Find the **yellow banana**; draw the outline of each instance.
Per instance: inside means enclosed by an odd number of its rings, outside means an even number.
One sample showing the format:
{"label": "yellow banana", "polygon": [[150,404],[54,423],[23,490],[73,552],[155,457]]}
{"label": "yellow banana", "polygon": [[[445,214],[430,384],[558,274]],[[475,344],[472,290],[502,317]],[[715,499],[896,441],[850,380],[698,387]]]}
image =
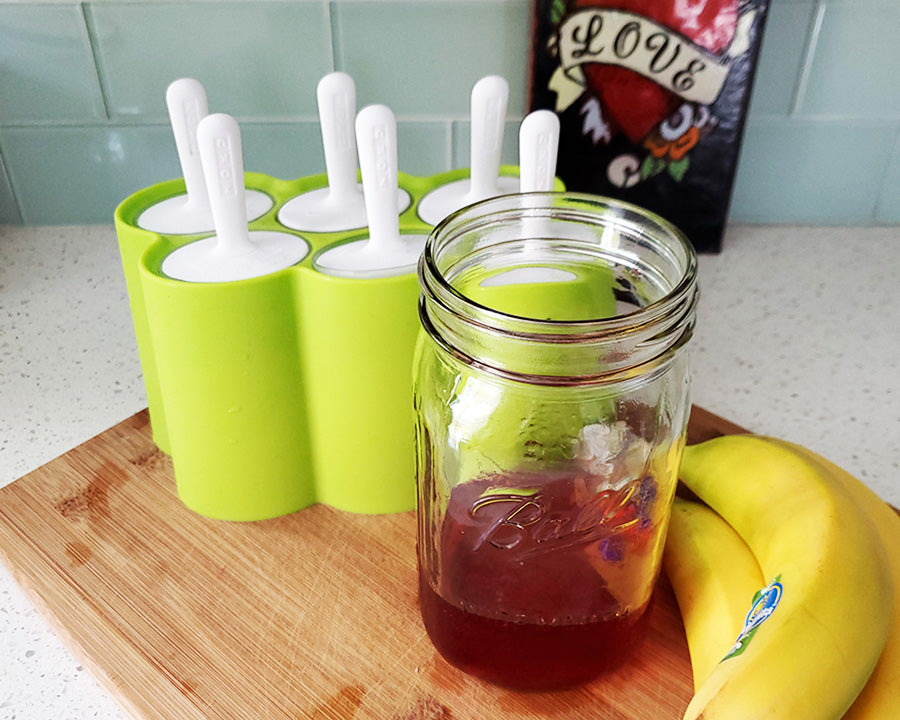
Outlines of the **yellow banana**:
{"label": "yellow banana", "polygon": [[742,628],[755,593],[763,587],[764,581],[759,565],[744,541],[720,516],[705,505],[675,497],[663,559],[663,568],[673,588],[684,624],[690,655],[695,690],[699,688],[711,671],[732,647]]}
{"label": "yellow banana", "polygon": [[882,651],[891,626],[893,597],[890,570],[884,547],[866,515],[843,486],[817,464],[770,440],[750,435],[729,435],[691,446],[685,449],[680,475],[683,482],[739,532],[759,562],[764,577],[772,579],[753,617],[761,621],[739,653],[720,662],[695,694],[685,713],[685,720],[836,720],[848,709],[866,683]]}
{"label": "yellow banana", "polygon": [[884,649],[872,674],[862,691],[842,720],[897,720],[900,716],[900,516],[869,488],[850,473],[807,448],[781,440],[776,441],[818,464],[827,472],[839,480],[873,521],[888,555],[891,568],[894,591],[892,627]]}

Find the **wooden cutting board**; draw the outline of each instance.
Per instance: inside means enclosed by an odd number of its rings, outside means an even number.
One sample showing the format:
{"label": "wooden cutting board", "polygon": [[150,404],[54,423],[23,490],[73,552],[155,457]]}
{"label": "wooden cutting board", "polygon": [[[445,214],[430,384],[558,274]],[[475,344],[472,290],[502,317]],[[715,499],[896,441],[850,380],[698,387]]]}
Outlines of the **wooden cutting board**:
{"label": "wooden cutting board", "polygon": [[[416,606],[415,513],[380,516],[352,515],[319,505],[277,520],[245,524],[208,520],[187,510],[176,497],[170,459],[154,446],[145,410],[0,490],[0,557],[78,659],[135,718],[167,720],[221,719],[304,720],[367,718],[407,720],[461,720],[465,718],[605,718],[609,720],[663,720],[680,718],[691,694],[691,672],[684,632],[671,590],[663,578],[652,605],[647,639],[626,667],[585,687],[557,693],[518,693],[490,686],[451,667],[435,652],[426,635]],[[737,426],[696,407],[691,418],[689,442],[742,430]]]}

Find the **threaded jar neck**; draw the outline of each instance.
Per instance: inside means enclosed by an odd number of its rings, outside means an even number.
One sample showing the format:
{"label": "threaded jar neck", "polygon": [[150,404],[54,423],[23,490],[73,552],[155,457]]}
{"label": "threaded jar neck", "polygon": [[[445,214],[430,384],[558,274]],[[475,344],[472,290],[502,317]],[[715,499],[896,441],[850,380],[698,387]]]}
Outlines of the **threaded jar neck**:
{"label": "threaded jar neck", "polygon": [[444,219],[431,233],[419,263],[420,316],[426,332],[459,360],[497,374],[539,384],[575,384],[619,381],[650,372],[664,363],[688,341],[692,333],[698,296],[696,255],[689,241],[677,228],[660,217],[632,205],[602,197],[576,193],[530,193],[498,197],[466,207]]}

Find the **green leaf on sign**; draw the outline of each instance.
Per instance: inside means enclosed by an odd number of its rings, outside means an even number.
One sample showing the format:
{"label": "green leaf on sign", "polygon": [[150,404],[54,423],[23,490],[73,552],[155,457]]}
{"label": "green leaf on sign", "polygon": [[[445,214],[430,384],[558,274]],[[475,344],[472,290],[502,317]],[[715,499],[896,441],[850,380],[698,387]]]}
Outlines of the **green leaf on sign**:
{"label": "green leaf on sign", "polygon": [[666,163],[665,160],[648,155],[645,158],[641,166],[641,176],[642,180],[646,180],[648,178],[656,175],[664,171],[666,167]]}
{"label": "green leaf on sign", "polygon": [[565,0],[553,0],[550,9],[550,17],[553,24],[557,24],[564,15],[566,10],[566,5]]}
{"label": "green leaf on sign", "polygon": [[668,172],[677,182],[681,182],[689,166],[689,157],[685,156],[681,160],[670,162],[668,166]]}

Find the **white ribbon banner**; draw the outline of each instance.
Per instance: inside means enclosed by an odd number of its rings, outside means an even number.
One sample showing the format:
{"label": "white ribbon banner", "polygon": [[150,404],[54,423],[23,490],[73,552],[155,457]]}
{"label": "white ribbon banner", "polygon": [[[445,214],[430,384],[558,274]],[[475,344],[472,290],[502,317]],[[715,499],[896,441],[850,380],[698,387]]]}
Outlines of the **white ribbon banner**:
{"label": "white ribbon banner", "polygon": [[749,46],[749,31],[756,10],[743,14],[739,19],[734,37],[728,49],[721,55],[714,54],[672,30],[640,15],[613,9],[584,9],[566,18],[560,25],[556,36],[551,42],[560,58],[560,66],[551,78],[550,87],[558,93],[557,110],[562,110],[572,103],[583,90],[585,81],[581,65],[595,63],[624,67],[640,74],[689,101],[709,106],[718,97],[727,76],[731,59],[746,52]]}

